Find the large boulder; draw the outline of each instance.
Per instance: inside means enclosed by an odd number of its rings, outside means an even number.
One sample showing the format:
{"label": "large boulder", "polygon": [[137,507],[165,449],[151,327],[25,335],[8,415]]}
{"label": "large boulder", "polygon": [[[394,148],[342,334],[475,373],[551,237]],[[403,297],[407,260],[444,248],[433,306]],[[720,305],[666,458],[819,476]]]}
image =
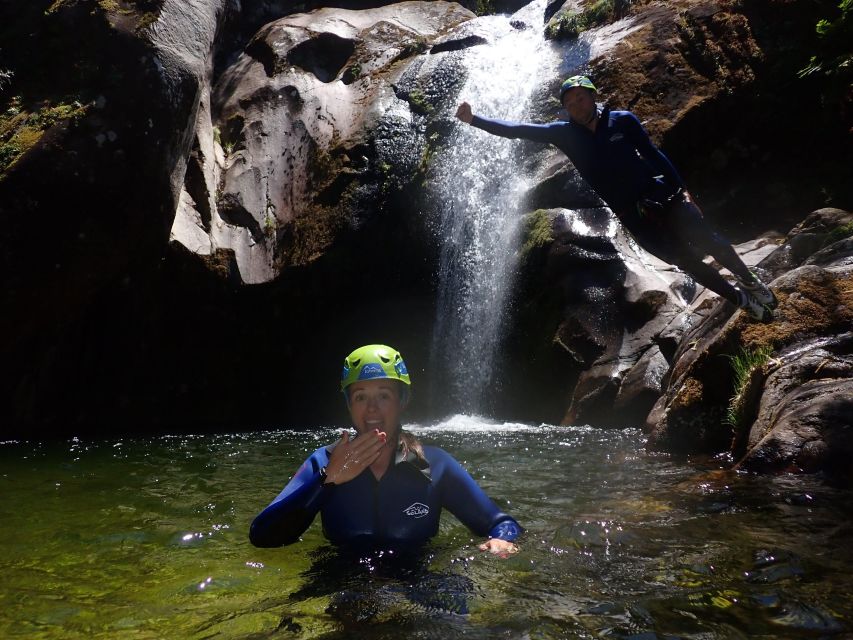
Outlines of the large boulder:
{"label": "large boulder", "polygon": [[397,85],[417,57],[474,14],[452,2],[409,2],[368,10],[320,9],[311,13],[292,15],[267,24],[255,35],[242,55],[224,71],[202,105],[197,126],[193,170],[188,172],[171,238],[201,256],[221,251],[233,252],[240,279],[247,284],[272,281],[287,267],[305,265],[323,254],[341,234],[381,212],[389,194],[403,187],[416,176],[425,145],[423,125],[416,112],[421,105],[410,95],[398,95]]}

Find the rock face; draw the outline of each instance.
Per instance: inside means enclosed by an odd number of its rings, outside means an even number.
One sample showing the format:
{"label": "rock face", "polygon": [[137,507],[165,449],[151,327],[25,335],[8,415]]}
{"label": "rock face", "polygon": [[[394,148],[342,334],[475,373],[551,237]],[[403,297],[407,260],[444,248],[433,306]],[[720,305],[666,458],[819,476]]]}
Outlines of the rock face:
{"label": "rock face", "polygon": [[[766,326],[749,321],[741,311],[730,317],[721,302],[683,341],[669,375],[670,383],[648,418],[649,448],[684,453],[731,453],[742,468],[766,471],[796,470],[807,471],[823,470],[850,480],[853,424],[853,293],[853,214],[835,209],[820,209],[791,231],[784,243],[758,265],[760,271],[767,274],[779,299],[774,321]],[[730,360],[746,352],[765,354],[750,364],[739,387]]]}
{"label": "rock face", "polygon": [[2,4],[3,59],[15,76],[2,89],[2,160],[0,178],[4,285],[0,297],[2,309],[0,355],[5,363],[19,363],[4,372],[3,422],[11,425],[29,422],[35,414],[54,414],[50,399],[56,388],[88,385],[72,373],[79,357],[60,363],[71,333],[86,326],[93,304],[106,291],[129,287],[143,265],[157,265],[163,257],[189,153],[193,126],[217,25],[226,8],[226,0],[149,0],[122,11],[110,11],[92,3],[71,1]]}
{"label": "rock face", "polygon": [[263,27],[248,45],[245,52],[222,74],[209,96],[205,96],[197,126],[192,169],[188,174],[171,237],[199,255],[231,250],[242,282],[252,284],[272,281],[284,268],[306,264],[323,254],[343,231],[378,213],[396,178],[412,179],[418,168],[401,166],[407,152],[418,160],[425,140],[408,101],[397,96],[394,89],[413,58],[431,48],[431,43],[474,15],[457,5],[444,2],[409,2],[360,12],[329,8],[282,18]]}

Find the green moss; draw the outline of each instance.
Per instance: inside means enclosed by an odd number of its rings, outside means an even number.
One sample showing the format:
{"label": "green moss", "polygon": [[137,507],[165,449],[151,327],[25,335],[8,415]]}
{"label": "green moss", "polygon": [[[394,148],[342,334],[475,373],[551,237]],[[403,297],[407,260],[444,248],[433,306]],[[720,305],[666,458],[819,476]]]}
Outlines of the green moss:
{"label": "green moss", "polygon": [[263,221],[263,227],[264,233],[268,236],[274,235],[277,228],[277,222],[275,217],[270,214],[266,214]]}
{"label": "green moss", "polygon": [[401,51],[396,57],[397,60],[406,58],[423,53],[430,48],[425,38],[421,37],[417,37],[403,44]]}
{"label": "green moss", "polygon": [[88,105],[83,105],[78,101],[60,104],[55,106],[45,105],[32,112],[24,110],[20,105],[20,100],[13,99],[5,114],[0,119],[0,172],[4,172],[22,155],[30,149],[39,141],[46,130],[60,122],[74,122],[83,116],[88,109]]}
{"label": "green moss", "polygon": [[427,137],[421,157],[418,170],[424,181],[423,186],[426,187],[425,180],[434,159],[443,146],[439,142],[440,137],[438,133],[433,133]]}
{"label": "green moss", "polygon": [[426,97],[420,89],[414,89],[408,96],[408,102],[414,111],[423,115],[431,115],[435,110],[434,106],[430,103]]}
{"label": "green moss", "polygon": [[845,238],[853,236],[853,221],[835,228],[827,234],[822,245],[823,247],[828,246]]}
{"label": "green moss", "polygon": [[148,11],[150,12],[145,12],[140,15],[136,28],[137,31],[141,31],[156,23],[159,17],[157,13]]}
{"label": "green moss", "polygon": [[566,12],[550,21],[546,29],[546,37],[550,39],[565,39],[576,38],[581,33],[591,28],[605,24],[615,19],[619,8],[623,9],[630,3],[614,0],[597,0],[591,4],[586,5],[583,10]]}
{"label": "green moss", "polygon": [[524,220],[523,243],[519,254],[522,261],[526,261],[533,252],[547,246],[553,242],[553,239],[550,216],[546,210],[539,209],[527,215]]}

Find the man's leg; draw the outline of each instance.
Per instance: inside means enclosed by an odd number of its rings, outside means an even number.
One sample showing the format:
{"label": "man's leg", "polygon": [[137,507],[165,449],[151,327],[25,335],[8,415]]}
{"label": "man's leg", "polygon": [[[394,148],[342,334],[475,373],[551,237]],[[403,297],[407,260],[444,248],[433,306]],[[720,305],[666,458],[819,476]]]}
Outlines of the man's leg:
{"label": "man's leg", "polygon": [[675,231],[670,229],[635,226],[631,231],[637,241],[645,250],[666,262],[674,265],[692,277],[699,283],[745,311],[754,319],[764,322],[772,321],[772,311],[743,288],[734,286],[721,276],[718,270],[702,261],[703,255],[698,255],[695,248],[688,245],[675,236]]}
{"label": "man's leg", "polygon": [[772,322],[772,313],[770,309],[749,292],[740,287],[734,286],[722,277],[717,270],[704,262],[696,256],[685,252],[685,255],[680,257],[673,263],[685,272],[692,276],[698,283],[713,291],[738,307],[745,310],[752,318],[764,322]]}
{"label": "man's leg", "polygon": [[704,262],[696,256],[688,255],[678,257],[672,263],[694,278],[698,283],[716,293],[737,306],[740,306],[741,300],[740,296],[736,288],[725,279],[721,275],[717,270]]}
{"label": "man's leg", "polygon": [[776,297],[743,262],[729,241],[710,226],[695,203],[686,201],[680,201],[672,205],[670,216],[679,237],[700,256],[710,255],[731,272],[746,291],[756,298],[759,302],[772,308],[776,306]]}

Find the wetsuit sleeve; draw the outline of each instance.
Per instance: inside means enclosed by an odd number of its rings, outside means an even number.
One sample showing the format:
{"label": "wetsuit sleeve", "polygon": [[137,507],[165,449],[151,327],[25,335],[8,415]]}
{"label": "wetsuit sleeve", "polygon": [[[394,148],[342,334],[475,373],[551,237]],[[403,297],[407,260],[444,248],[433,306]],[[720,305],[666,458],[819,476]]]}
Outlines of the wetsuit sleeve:
{"label": "wetsuit sleeve", "polygon": [[325,493],[332,489],[321,486],[319,470],[329,462],[325,451],[321,449],[308,458],[274,501],[255,518],[251,525],[249,534],[251,543],[258,547],[277,547],[294,543],[310,525],[322,506]]}
{"label": "wetsuit sleeve", "polygon": [[514,139],[523,139],[550,144],[555,144],[556,129],[554,125],[563,123],[534,124],[530,123],[524,123],[491,119],[474,115],[471,125],[494,135]]}
{"label": "wetsuit sleeve", "polygon": [[510,516],[500,510],[462,466],[449,454],[443,451],[445,457],[441,488],[443,504],[453,515],[476,534],[511,541],[515,540],[523,531],[522,527]]}
{"label": "wetsuit sleeve", "polygon": [[623,125],[626,134],[642,157],[652,166],[654,170],[659,172],[670,185],[681,188],[686,188],[686,185],[671,162],[664,153],[653,144],[647,133],[635,115],[629,112],[624,112]]}

